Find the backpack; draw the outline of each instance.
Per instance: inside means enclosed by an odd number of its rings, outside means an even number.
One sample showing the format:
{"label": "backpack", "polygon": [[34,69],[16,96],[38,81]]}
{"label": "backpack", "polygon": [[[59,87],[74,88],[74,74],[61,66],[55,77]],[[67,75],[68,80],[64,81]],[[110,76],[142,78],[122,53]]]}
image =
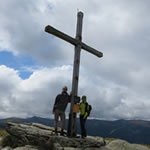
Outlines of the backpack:
{"label": "backpack", "polygon": [[[86,111],[88,114],[89,117],[92,109],[92,106],[87,103],[86,104]],[[90,109],[87,108],[88,106],[89,108]]]}

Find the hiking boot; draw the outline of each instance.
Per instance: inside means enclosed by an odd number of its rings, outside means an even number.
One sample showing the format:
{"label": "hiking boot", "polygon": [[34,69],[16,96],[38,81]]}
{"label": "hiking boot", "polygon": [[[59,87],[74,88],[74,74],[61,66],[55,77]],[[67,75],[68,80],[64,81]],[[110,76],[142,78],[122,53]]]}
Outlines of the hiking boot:
{"label": "hiking boot", "polygon": [[84,135],[82,135],[81,138],[84,139],[87,137]]}
{"label": "hiking boot", "polygon": [[80,137],[83,139],[86,137],[82,136]]}
{"label": "hiking boot", "polygon": [[58,135],[57,129],[55,129],[54,133],[55,131],[55,135]]}
{"label": "hiking boot", "polygon": [[60,135],[63,136],[64,136],[64,131],[62,129]]}

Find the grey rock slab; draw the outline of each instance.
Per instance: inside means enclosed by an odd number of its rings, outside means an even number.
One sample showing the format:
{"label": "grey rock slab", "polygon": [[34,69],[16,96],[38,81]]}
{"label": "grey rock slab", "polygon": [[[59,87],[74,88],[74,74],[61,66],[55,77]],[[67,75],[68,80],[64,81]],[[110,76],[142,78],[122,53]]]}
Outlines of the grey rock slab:
{"label": "grey rock slab", "polygon": [[19,147],[12,149],[15,150],[37,150],[39,149],[32,146],[28,145],[27,145],[23,147]]}
{"label": "grey rock slab", "polygon": [[[78,138],[72,138],[61,136],[57,136],[53,134],[54,128],[53,128],[43,125],[36,123],[24,124],[10,123],[10,121],[7,125],[7,130],[11,137],[7,139],[13,142],[11,143],[15,143],[17,145],[8,145],[12,147],[18,147],[14,149],[17,150],[25,150],[29,149],[34,150],[38,149],[36,147],[38,147],[43,149],[62,150],[150,150],[150,149],[144,146],[136,144],[131,144],[123,140],[106,141],[106,143],[102,137],[98,137],[88,136],[88,137],[84,139]],[[9,150],[9,146],[4,149],[3,147],[3,150]],[[27,146],[24,145],[34,145],[35,147]]]}
{"label": "grey rock slab", "polygon": [[10,147],[8,146],[1,149],[2,150],[14,150]]}
{"label": "grey rock slab", "polygon": [[112,150],[110,149],[105,147],[95,148],[76,148],[68,147],[64,147],[64,149],[62,150]]}
{"label": "grey rock slab", "polygon": [[2,143],[3,138],[1,136],[0,138],[0,145],[1,147]]}
{"label": "grey rock slab", "polygon": [[150,150],[150,149],[144,146],[136,144],[131,144],[126,141],[122,140],[115,140],[111,142],[105,147],[112,149],[110,150]]}
{"label": "grey rock slab", "polygon": [[[57,149],[61,149],[61,148],[65,147],[80,148],[98,148],[105,145],[105,143],[104,139],[100,137],[96,137],[88,136],[88,137],[84,139],[78,138],[70,138],[62,136],[57,136],[53,134],[54,128],[53,128],[43,125],[36,123],[24,124],[20,124],[8,122],[7,125],[7,132],[11,135],[12,139],[16,139],[13,141],[17,141],[14,143],[18,143],[20,144],[16,146],[19,147],[26,145],[35,145],[35,146],[51,148],[56,147],[57,143],[61,146],[58,147],[57,145]],[[8,145],[12,147],[14,146],[12,145]]]}
{"label": "grey rock slab", "polygon": [[52,143],[58,143],[62,146],[60,147],[66,147],[81,148],[87,148],[87,147],[91,148],[94,147],[92,148],[100,147],[105,145],[105,140],[104,142],[103,138],[96,138],[88,137],[84,139],[78,138],[71,138],[58,136],[54,136],[49,139],[49,144]]}

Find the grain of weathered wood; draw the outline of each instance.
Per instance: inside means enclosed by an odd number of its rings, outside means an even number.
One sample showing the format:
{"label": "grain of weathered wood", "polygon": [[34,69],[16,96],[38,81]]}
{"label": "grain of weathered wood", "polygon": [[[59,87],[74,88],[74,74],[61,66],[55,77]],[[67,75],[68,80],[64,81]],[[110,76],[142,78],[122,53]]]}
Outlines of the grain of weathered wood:
{"label": "grain of weathered wood", "polygon": [[82,33],[82,29],[83,13],[81,12],[79,12],[77,16],[77,24],[76,35],[76,39],[78,42],[77,46],[76,44],[75,47],[74,64],[73,71],[72,88],[72,92],[71,103],[70,112],[69,117],[70,115],[69,124],[68,126],[72,128],[69,129],[68,127],[68,135],[74,136],[75,134],[76,136],[76,113],[73,113],[74,99],[74,97],[78,95],[78,90],[79,74],[80,59],[81,47]]}
{"label": "grain of weathered wood", "polygon": [[82,42],[81,46],[82,48],[83,49],[97,56],[98,57],[103,57],[103,53],[100,52],[93,48]]}
{"label": "grain of weathered wood", "polygon": [[[56,36],[56,37],[60,38],[65,41],[66,41],[75,46],[78,45],[79,41],[76,39],[58,30],[49,25],[45,27],[45,31],[51,34]],[[97,56],[98,57],[103,57],[103,53],[102,53],[95,49],[82,42],[80,44],[82,49],[83,49]]]}
{"label": "grain of weathered wood", "polygon": [[77,40],[68,35],[56,29],[49,25],[45,27],[45,31],[53,35],[66,41],[74,45],[77,45],[78,42],[76,41]]}

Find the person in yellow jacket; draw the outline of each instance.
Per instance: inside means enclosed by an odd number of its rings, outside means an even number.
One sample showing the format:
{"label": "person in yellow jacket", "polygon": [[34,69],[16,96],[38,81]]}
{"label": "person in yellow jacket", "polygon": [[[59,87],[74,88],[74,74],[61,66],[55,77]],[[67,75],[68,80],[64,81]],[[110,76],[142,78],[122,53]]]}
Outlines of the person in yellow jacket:
{"label": "person in yellow jacket", "polygon": [[88,115],[88,112],[87,112],[89,108],[87,107],[89,107],[87,102],[86,101],[86,96],[82,96],[82,102],[80,104],[80,119],[81,133],[81,137],[84,138],[87,136],[85,125]]}

